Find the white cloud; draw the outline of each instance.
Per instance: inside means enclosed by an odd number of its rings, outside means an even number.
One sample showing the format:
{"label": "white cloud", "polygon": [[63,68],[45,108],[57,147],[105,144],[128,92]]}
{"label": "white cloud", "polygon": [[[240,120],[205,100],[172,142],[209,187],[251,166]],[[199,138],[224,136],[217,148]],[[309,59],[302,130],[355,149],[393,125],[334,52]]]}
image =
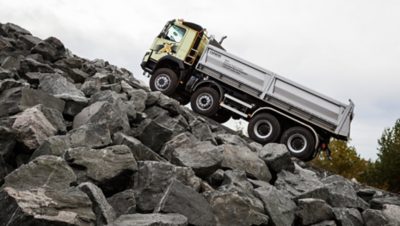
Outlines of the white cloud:
{"label": "white cloud", "polygon": [[144,1],[117,0],[113,1],[100,0],[35,0],[0,0],[0,23],[12,22],[30,30],[33,34],[42,38],[53,36],[60,38],[66,46],[79,56],[90,58],[103,58],[115,64],[132,70],[137,78],[143,79],[139,65],[144,53],[166,21],[175,18],[181,18],[201,24],[218,37],[229,35],[223,45],[231,52],[304,85],[346,103],[349,97],[356,103],[356,116],[353,123],[352,134],[352,143],[363,157],[375,159],[377,141],[384,128],[392,126],[396,119],[400,117],[400,103],[397,99],[400,95],[400,41],[400,2],[396,1],[361,0],[351,1],[320,1],[316,0],[298,1],[294,0],[272,1],[253,0],[248,2],[235,0],[205,1],[162,0]]}

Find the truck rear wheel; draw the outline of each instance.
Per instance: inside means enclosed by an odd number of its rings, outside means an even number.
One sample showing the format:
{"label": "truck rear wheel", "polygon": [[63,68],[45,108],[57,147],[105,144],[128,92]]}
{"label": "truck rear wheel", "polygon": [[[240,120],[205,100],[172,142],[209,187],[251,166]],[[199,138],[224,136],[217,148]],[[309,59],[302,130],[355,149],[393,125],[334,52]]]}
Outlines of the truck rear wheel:
{"label": "truck rear wheel", "polygon": [[219,103],[220,97],[219,93],[215,89],[208,87],[204,87],[195,91],[191,98],[191,108],[192,108],[194,112],[207,116],[211,116],[215,114],[216,114],[219,109]]}
{"label": "truck rear wheel", "polygon": [[178,78],[175,72],[172,70],[168,68],[159,68],[161,69],[157,69],[150,79],[150,89],[153,91],[160,91],[166,95],[172,95],[175,91],[178,85]]}
{"label": "truck rear wheel", "polygon": [[309,130],[305,128],[300,126],[298,126],[290,128],[283,133],[281,139],[281,143],[286,145],[288,149],[292,156],[296,157],[304,161],[309,161],[312,157],[314,155],[315,149],[314,150],[315,143],[315,139],[313,135]]}
{"label": "truck rear wheel", "polygon": [[280,134],[281,128],[279,121],[277,119],[274,115],[267,113],[260,113],[255,116],[249,121],[248,130],[249,137],[253,140],[262,144],[270,143],[271,142],[276,142]]}

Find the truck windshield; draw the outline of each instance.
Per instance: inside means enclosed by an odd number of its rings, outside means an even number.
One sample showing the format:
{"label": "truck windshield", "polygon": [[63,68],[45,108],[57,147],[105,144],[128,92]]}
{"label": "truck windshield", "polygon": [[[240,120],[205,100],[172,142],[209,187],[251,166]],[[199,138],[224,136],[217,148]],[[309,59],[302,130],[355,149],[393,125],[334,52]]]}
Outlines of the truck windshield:
{"label": "truck windshield", "polygon": [[175,42],[180,42],[183,37],[185,33],[185,29],[177,26],[175,25],[173,25],[169,27],[167,32],[166,35],[166,39],[168,39]]}

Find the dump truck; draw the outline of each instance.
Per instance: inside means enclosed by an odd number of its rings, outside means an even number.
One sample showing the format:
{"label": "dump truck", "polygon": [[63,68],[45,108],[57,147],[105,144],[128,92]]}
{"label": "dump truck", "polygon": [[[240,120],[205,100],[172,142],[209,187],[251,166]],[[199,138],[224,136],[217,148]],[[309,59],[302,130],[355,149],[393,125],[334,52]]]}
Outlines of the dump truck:
{"label": "dump truck", "polygon": [[222,123],[227,122],[230,118],[248,120],[247,130],[249,138],[261,144],[274,143],[281,143],[286,145],[291,155],[305,161],[313,159],[319,151],[327,151],[329,142],[333,138],[344,140],[348,140],[350,135],[350,127],[353,117],[354,105],[351,100],[346,104],[326,96],[241,58],[226,51],[222,46],[222,42],[225,37],[218,42],[213,36],[208,36],[207,30],[197,24],[179,19],[175,19],[167,22],[163,29],[155,39],[149,50],[145,53],[141,66],[146,76],[150,77],[149,83],[151,90],[161,92],[177,100],[182,104],[190,104],[193,111]]}

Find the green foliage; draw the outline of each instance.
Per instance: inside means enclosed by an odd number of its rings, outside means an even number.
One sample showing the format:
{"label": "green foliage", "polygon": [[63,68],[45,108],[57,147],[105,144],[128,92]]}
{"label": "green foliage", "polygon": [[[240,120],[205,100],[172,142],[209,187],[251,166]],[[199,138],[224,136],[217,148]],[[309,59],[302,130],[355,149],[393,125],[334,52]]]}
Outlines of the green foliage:
{"label": "green foliage", "polygon": [[[348,146],[347,142],[335,139],[330,142],[329,147],[331,151],[332,160],[329,160],[325,157],[321,156],[314,159],[311,163],[313,166],[327,170],[333,173],[338,174],[350,179],[355,178],[359,181],[362,181],[364,172],[366,171],[370,163],[362,158],[357,154],[356,149],[352,146]],[[324,153],[319,153],[322,155]]]}
{"label": "green foliage", "polygon": [[378,141],[379,146],[378,147],[378,158],[375,164],[371,165],[365,175],[365,179],[368,184],[388,190],[392,192],[400,192],[400,119],[398,119],[395,124],[394,127],[385,129],[381,137]]}

